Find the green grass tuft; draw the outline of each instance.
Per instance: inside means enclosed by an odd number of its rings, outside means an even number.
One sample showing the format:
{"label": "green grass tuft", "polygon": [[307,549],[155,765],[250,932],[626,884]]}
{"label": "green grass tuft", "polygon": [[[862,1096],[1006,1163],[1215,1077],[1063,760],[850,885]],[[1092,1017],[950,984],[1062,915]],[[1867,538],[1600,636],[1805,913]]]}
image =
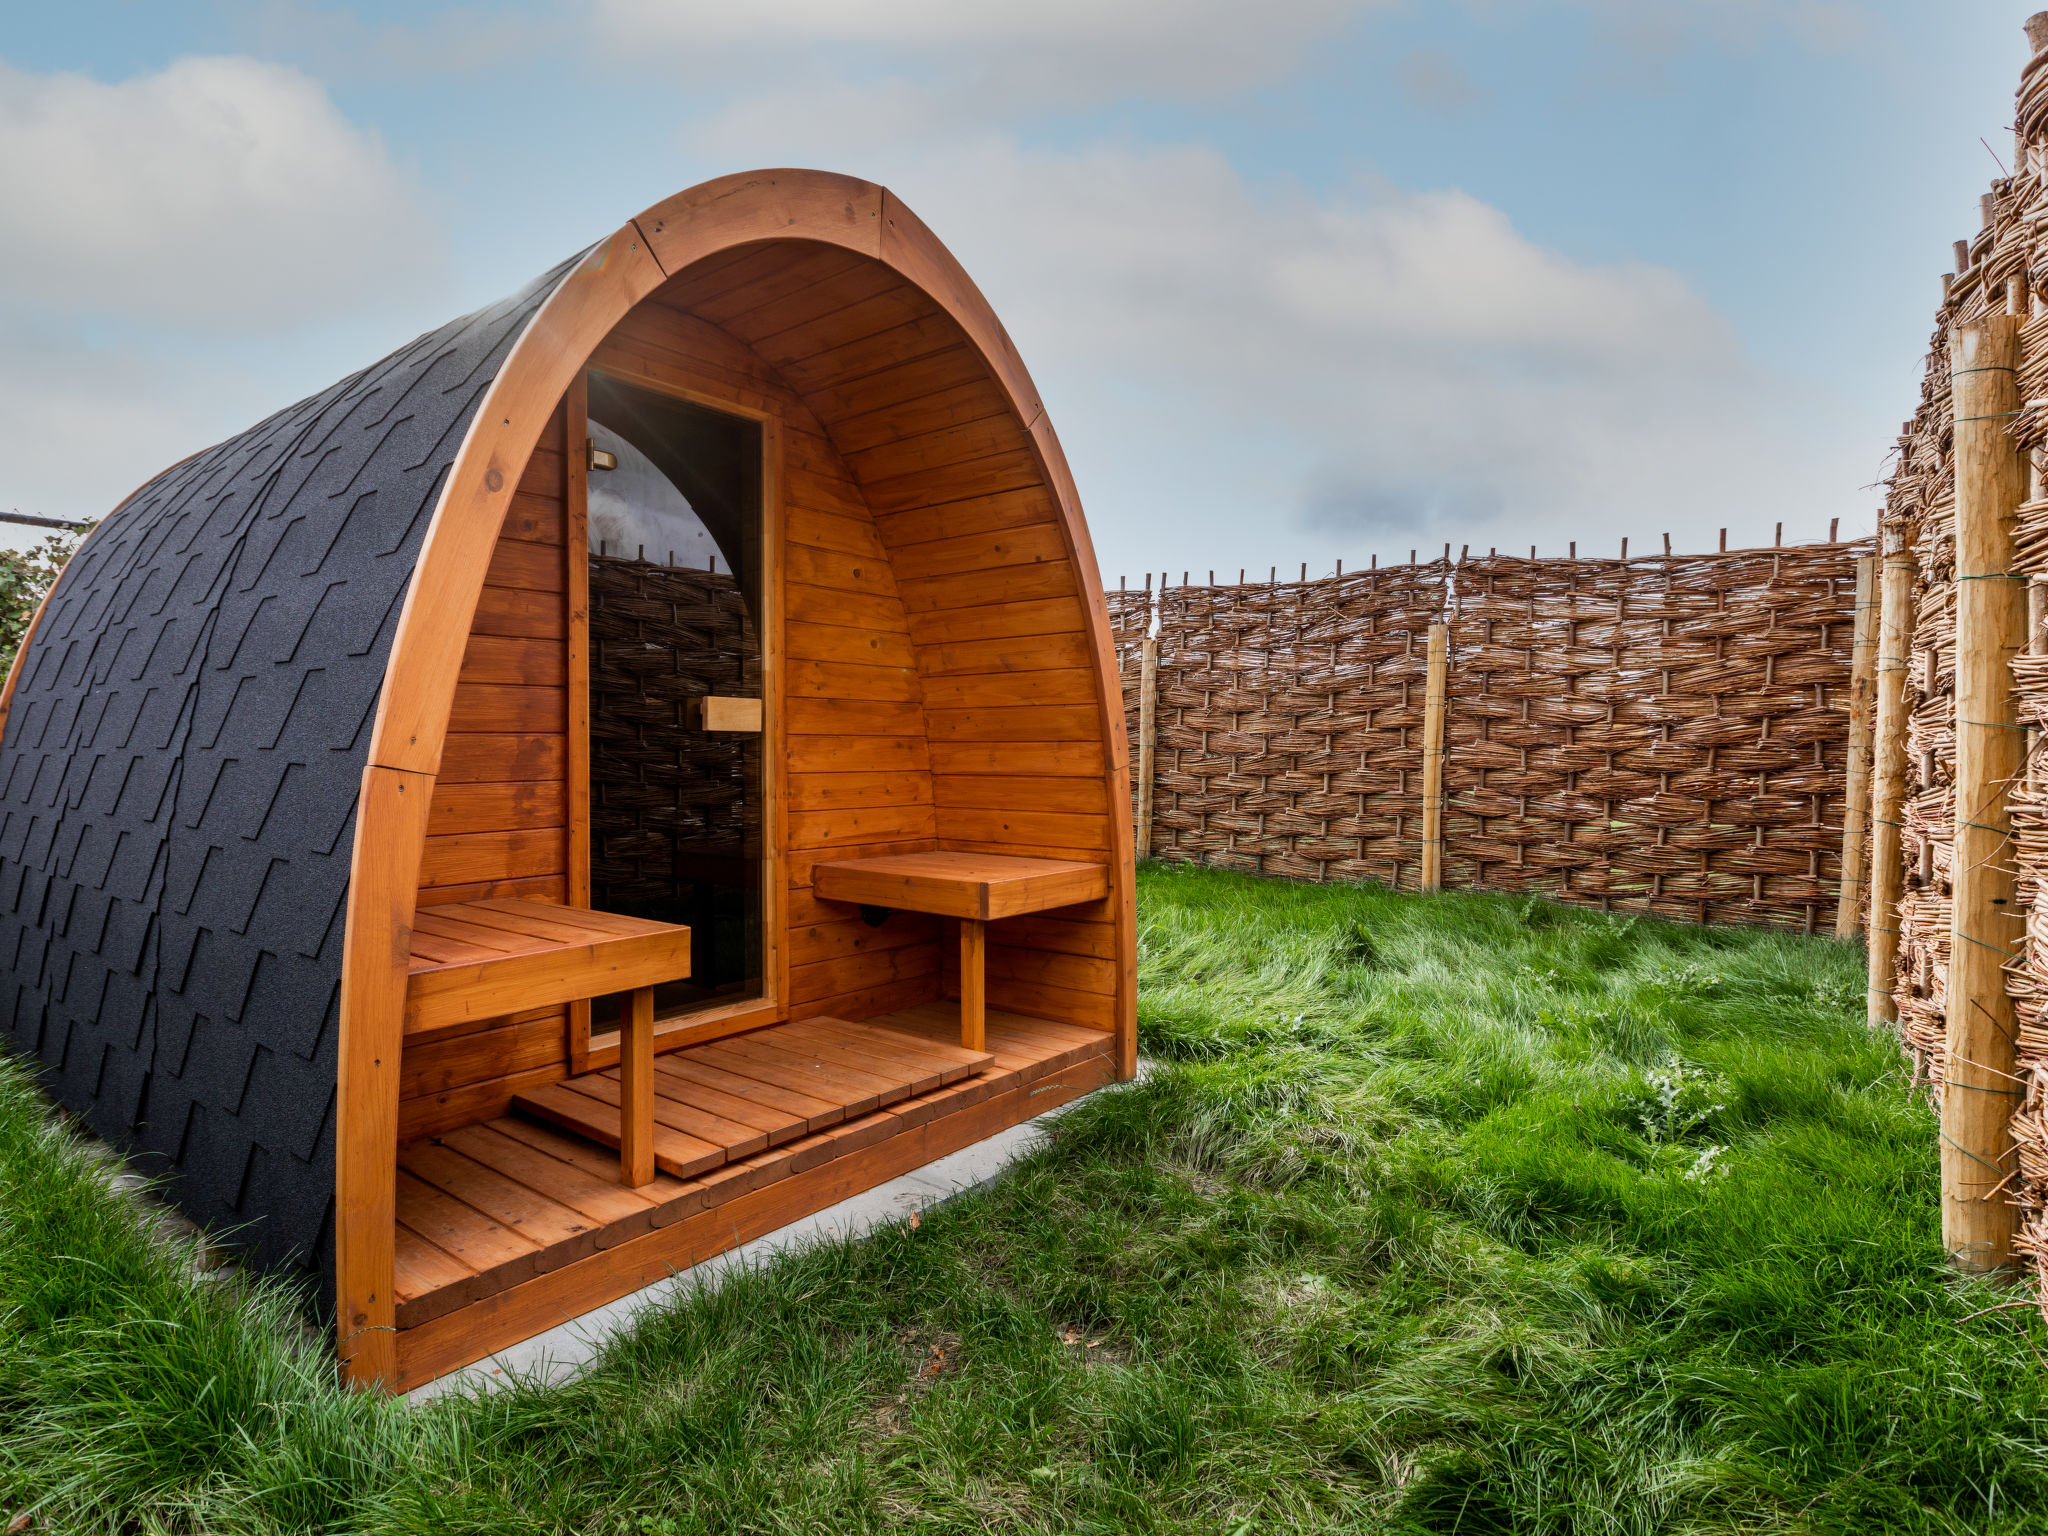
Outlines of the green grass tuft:
{"label": "green grass tuft", "polygon": [[0,1507],[35,1506],[37,1531],[678,1533],[724,1531],[2026,1532],[2048,1530],[2048,1332],[2030,1309],[1969,1315],[2006,1297],[1947,1270],[1939,1246],[1933,1119],[1911,1091],[1895,1042],[1862,1024],[1859,951],[1775,933],[1687,928],[1516,899],[1292,886],[1194,870],[1145,869],[1141,881],[1141,1028],[1151,1076],[1077,1104],[1048,1148],[995,1186],[865,1240],[809,1250],[650,1316],[577,1382],[413,1409],[342,1393],[280,1290],[195,1279],[189,1259],[115,1200],[11,1067],[0,1078]]}

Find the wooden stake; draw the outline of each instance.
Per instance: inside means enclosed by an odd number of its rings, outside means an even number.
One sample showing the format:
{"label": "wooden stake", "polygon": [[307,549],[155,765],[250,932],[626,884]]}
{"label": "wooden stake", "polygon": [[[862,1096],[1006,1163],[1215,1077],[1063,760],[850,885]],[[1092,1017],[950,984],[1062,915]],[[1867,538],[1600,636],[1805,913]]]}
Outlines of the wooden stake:
{"label": "wooden stake", "polygon": [[655,1098],[653,1080],[654,994],[650,986],[635,989],[628,997],[620,1034],[620,1181],[631,1188],[652,1183],[655,1173],[653,1102]]}
{"label": "wooden stake", "polygon": [[1858,558],[1850,690],[1850,725],[1845,781],[1845,813],[1840,865],[1836,937],[1844,942],[1856,936],[1865,888],[1868,819],[1875,694],[1874,664],[1878,623],[1876,555]]}
{"label": "wooden stake", "polygon": [[2019,318],[1993,314],[1951,332],[1956,484],[1956,759],[1952,944],[1947,987],[1940,1147],[1943,1242],[1957,1266],[1971,1273],[2010,1272],[2017,1211],[2002,1192],[2017,1167],[2010,1121],[2018,1100],[2013,1072],[2016,1020],[2001,965],[2019,952],[2023,936],[2009,805],[2010,786],[2025,766],[2010,664],[2026,642],[2025,592],[2013,571],[2013,519],[2023,495],[2022,463],[2008,428],[2018,406]]}
{"label": "wooden stake", "polygon": [[1148,635],[1141,644],[1141,672],[1139,694],[1139,717],[1138,772],[1135,839],[1135,856],[1140,859],[1149,857],[1151,850],[1154,796],[1157,670],[1157,639]]}
{"label": "wooden stake", "polygon": [[1443,789],[1443,755],[1447,684],[1448,626],[1441,620],[1430,624],[1428,638],[1423,753],[1421,889],[1434,892],[1442,888],[1444,794]]}
{"label": "wooden stake", "polygon": [[1880,633],[1876,659],[1876,690],[1872,768],[1873,788],[1869,838],[1871,873],[1867,938],[1869,971],[1867,1018],[1873,1026],[1896,1022],[1894,987],[1900,935],[1898,908],[1903,889],[1905,854],[1902,828],[1907,766],[1907,716],[1905,696],[1916,615],[1917,563],[1909,548],[1897,547],[1884,556],[1881,582]]}

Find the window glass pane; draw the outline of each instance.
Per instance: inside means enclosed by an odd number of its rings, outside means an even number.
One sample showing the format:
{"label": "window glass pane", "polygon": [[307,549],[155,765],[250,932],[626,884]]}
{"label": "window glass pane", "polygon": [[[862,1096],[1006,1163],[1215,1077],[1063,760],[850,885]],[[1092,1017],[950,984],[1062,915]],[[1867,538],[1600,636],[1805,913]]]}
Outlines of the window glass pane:
{"label": "window glass pane", "polygon": [[[761,566],[760,425],[593,372],[588,390],[591,446],[615,456],[617,467],[589,475],[592,904],[599,909],[687,924],[692,928],[692,977],[657,990],[657,1009],[667,1015],[762,995],[763,739],[758,732],[704,730],[691,706],[705,697],[761,699],[763,676],[757,583]],[[594,1023],[616,1017],[614,999],[594,1012]]]}

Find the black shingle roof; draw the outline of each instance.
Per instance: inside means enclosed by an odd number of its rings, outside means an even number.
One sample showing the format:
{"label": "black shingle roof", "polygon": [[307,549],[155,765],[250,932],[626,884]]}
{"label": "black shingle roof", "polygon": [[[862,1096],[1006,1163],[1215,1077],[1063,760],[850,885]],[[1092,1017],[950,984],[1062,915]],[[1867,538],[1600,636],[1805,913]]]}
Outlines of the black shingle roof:
{"label": "black shingle roof", "polygon": [[423,536],[471,417],[512,345],[568,264],[516,296],[429,333],[364,371],[165,472],[130,498],[89,536],[59,582],[31,644],[0,746],[0,1046],[39,1065],[48,1091],[146,1168],[166,1175],[171,1195],[197,1221],[246,1245],[257,1264],[330,1266],[338,990],[354,811],[387,656]]}

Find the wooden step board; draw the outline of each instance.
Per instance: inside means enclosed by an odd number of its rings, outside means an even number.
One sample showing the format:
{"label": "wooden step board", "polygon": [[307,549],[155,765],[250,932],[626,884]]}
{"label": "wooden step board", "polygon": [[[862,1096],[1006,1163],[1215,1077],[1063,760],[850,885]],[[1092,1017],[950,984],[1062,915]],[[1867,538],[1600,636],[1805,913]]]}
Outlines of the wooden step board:
{"label": "wooden step board", "polygon": [[[872,1025],[821,1017],[731,1037],[655,1057],[655,1167],[679,1179],[693,1178],[735,1160],[983,1072],[995,1058],[991,1054]],[[518,1094],[513,1109],[612,1149],[619,1145],[620,1074],[615,1066]]]}

